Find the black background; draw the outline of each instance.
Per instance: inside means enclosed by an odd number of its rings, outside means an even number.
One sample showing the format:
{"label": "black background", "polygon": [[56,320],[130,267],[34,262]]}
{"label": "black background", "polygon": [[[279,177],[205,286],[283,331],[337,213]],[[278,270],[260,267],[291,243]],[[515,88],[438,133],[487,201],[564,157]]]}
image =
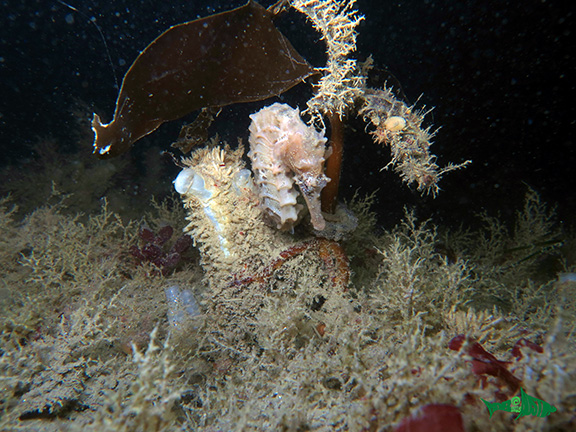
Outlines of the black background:
{"label": "black background", "polygon": [[[364,124],[351,118],[346,133],[346,155],[341,189],[343,197],[349,197],[359,188],[363,194],[378,189],[378,214],[384,227],[396,223],[406,205],[415,207],[419,213],[450,224],[473,221],[472,215],[483,210],[509,217],[520,207],[528,185],[538,191],[549,204],[557,204],[561,220],[569,224],[574,221],[576,180],[574,139],[575,105],[574,48],[569,43],[575,28],[574,7],[567,2],[532,0],[521,1],[396,1],[358,0],[357,7],[366,17],[359,28],[357,57],[362,61],[371,53],[379,67],[387,68],[401,84],[409,101],[435,108],[428,118],[438,130],[433,148],[440,165],[472,159],[474,163],[467,169],[446,175],[440,185],[443,190],[436,199],[424,197],[404,186],[393,172],[379,171],[389,160],[388,150],[377,147],[364,132]],[[79,127],[86,136],[93,111],[98,112],[106,123],[111,119],[117,94],[115,79],[119,82],[139,51],[169,26],[244,4],[240,1],[127,1],[69,0],[77,12],[54,0],[0,1],[0,164],[17,164],[34,156],[34,149],[39,139],[55,138],[64,153],[76,147]],[[278,20],[278,26],[304,56],[315,66],[323,65],[323,47],[319,37],[297,13],[292,12]],[[232,143],[239,137],[247,141],[248,115],[264,103],[227,108],[214,128]],[[166,148],[176,138],[182,121],[166,125],[136,145],[128,157],[135,158],[147,148]],[[301,85],[285,95],[284,100],[303,109],[311,90]],[[169,194],[172,178],[158,179]],[[150,158],[142,163],[142,175],[146,173]]]}

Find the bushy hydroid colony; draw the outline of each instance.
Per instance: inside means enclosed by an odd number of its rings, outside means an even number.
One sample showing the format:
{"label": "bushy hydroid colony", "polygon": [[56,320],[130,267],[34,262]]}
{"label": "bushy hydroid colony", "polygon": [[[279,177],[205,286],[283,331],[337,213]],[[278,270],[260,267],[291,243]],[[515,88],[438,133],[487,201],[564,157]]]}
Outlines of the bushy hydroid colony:
{"label": "bushy hydroid colony", "polygon": [[[286,260],[268,279],[255,279],[243,285],[228,284],[213,293],[203,282],[196,255],[190,255],[167,277],[136,261],[128,252],[129,244],[137,244],[140,221],[125,222],[105,208],[91,217],[64,215],[58,206],[40,208],[18,221],[9,198],[2,200],[0,258],[3,267],[0,365],[2,389],[0,428],[6,430],[169,430],[391,430],[421,406],[443,403],[459,408],[467,430],[568,430],[573,424],[575,370],[573,277],[574,263],[565,261],[561,240],[570,243],[554,223],[554,216],[531,190],[511,229],[492,216],[481,215],[488,227],[478,232],[439,233],[431,221],[418,221],[409,211],[399,226],[378,236],[365,224],[349,242],[354,283],[343,288],[334,286],[323,259],[312,249]],[[475,374],[469,352],[449,350],[449,343],[456,335],[465,335],[502,360],[527,393],[553,404],[559,411],[545,418],[526,417],[514,422],[510,416],[498,415],[491,419],[479,399],[494,400],[511,395],[510,384],[494,376]],[[199,307],[177,321],[170,320],[165,289],[176,286],[191,293]],[[177,223],[166,204],[145,218],[150,229]],[[542,353],[523,346],[519,360],[509,352],[522,337],[544,348]],[[354,202],[362,223],[373,221],[362,202]]]}

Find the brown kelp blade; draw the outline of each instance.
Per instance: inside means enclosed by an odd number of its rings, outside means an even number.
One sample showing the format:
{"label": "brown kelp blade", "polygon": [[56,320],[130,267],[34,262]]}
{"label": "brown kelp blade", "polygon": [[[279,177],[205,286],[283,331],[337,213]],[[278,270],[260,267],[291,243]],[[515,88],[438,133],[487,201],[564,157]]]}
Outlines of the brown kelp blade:
{"label": "brown kelp blade", "polygon": [[126,152],[134,142],[157,129],[162,123],[183,117],[187,114],[204,107],[219,107],[235,103],[262,100],[275,95],[279,95],[315,72],[309,63],[299,55],[289,42],[274,26],[271,13],[255,2],[250,1],[245,5],[235,9],[171,27],[151,43],[137,58],[124,77],[116,105],[113,121],[106,125],[102,124],[98,115],[94,115],[92,126],[95,134],[94,151],[99,157],[110,157]]}

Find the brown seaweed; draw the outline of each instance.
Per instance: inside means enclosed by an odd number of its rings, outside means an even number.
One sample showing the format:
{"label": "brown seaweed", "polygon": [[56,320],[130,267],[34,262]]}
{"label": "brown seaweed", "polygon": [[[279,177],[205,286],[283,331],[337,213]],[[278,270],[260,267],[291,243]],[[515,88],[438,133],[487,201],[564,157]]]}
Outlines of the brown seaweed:
{"label": "brown seaweed", "polygon": [[157,129],[162,123],[180,118],[203,107],[220,107],[235,103],[262,100],[282,93],[314,73],[314,69],[292,46],[272,22],[273,15],[257,3],[250,1],[245,5],[235,9],[171,27],[151,43],[136,59],[124,77],[116,105],[113,121],[104,126],[96,113],[92,122],[92,128],[95,134],[94,151],[101,158],[116,156],[127,151],[134,142]]}
{"label": "brown seaweed", "polygon": [[209,138],[208,129],[219,112],[218,108],[210,107],[212,108],[202,108],[192,123],[183,125],[180,131],[178,139],[171,146],[178,149],[183,153],[189,153],[193,147],[207,142]]}

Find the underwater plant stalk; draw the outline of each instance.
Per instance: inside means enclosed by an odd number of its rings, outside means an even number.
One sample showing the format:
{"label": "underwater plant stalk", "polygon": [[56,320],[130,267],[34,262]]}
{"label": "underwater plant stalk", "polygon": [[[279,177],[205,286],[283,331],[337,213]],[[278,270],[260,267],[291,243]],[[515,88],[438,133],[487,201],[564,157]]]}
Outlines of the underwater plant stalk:
{"label": "underwater plant stalk", "polygon": [[333,151],[326,162],[325,174],[330,178],[330,182],[323,188],[321,195],[321,208],[323,212],[333,214],[336,208],[340,177],[343,154],[343,124],[341,119],[338,114],[331,113],[328,117],[331,125],[331,135],[330,144]]}

